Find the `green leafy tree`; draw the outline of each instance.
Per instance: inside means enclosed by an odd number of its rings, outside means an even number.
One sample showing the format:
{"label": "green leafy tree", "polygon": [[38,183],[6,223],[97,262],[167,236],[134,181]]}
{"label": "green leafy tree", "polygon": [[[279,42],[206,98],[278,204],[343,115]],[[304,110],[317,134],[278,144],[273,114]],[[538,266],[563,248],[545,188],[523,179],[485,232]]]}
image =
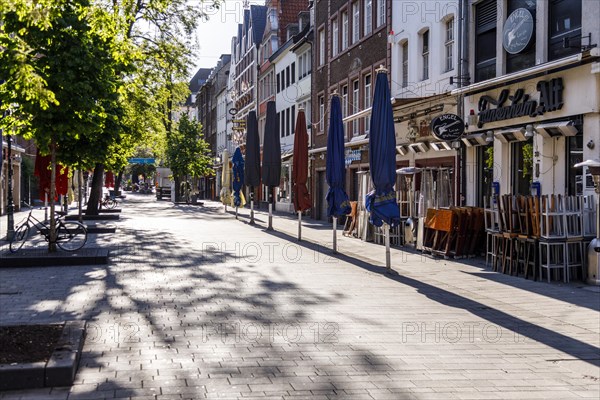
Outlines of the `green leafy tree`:
{"label": "green leafy tree", "polygon": [[[80,167],[106,158],[109,147],[126,129],[121,123],[123,112],[119,101],[122,78],[126,63],[116,57],[117,42],[107,29],[99,30],[95,26],[110,26],[110,17],[91,6],[88,0],[52,1],[48,5],[46,24],[31,25],[28,13],[24,17],[17,11],[3,11],[1,18],[3,22],[0,41],[9,45],[18,44],[14,51],[0,53],[0,75],[6,77],[6,81],[2,86],[2,101],[12,107],[11,117],[7,120],[26,138],[34,138],[41,153],[51,155],[51,170],[55,171],[58,158],[63,165]],[[22,78],[19,71],[24,71],[42,86],[38,90],[21,90]],[[55,238],[54,200],[55,194],[55,173],[51,173],[51,239]],[[55,251],[55,242],[50,240],[50,251]],[[18,49],[27,49],[27,54],[21,54]]]}
{"label": "green leafy tree", "polygon": [[[135,72],[128,75],[127,79],[130,84],[126,86],[124,104],[125,114],[123,122],[129,130],[129,139],[113,145],[111,150],[116,156],[108,162],[112,169],[120,172],[116,181],[120,183],[121,172],[136,145],[145,142],[157,143],[157,154],[159,158],[165,147],[164,143],[173,131],[173,111],[175,106],[182,102],[189,93],[186,82],[187,72],[191,64],[192,49],[191,36],[200,21],[206,16],[202,9],[203,1],[193,2],[185,0],[115,0],[107,1],[97,0],[111,14],[116,22],[116,33],[127,40],[132,46],[127,49],[135,65]],[[92,183],[92,188],[88,208],[88,213],[95,213],[102,188],[102,176],[103,164],[97,164]],[[220,0],[213,0],[212,4],[218,7]]]}
{"label": "green leafy tree", "polygon": [[187,114],[183,114],[178,124],[178,128],[167,138],[166,160],[173,174],[177,189],[180,179],[197,178],[213,174],[211,153],[209,145],[203,138],[200,125],[197,121],[188,119]]}

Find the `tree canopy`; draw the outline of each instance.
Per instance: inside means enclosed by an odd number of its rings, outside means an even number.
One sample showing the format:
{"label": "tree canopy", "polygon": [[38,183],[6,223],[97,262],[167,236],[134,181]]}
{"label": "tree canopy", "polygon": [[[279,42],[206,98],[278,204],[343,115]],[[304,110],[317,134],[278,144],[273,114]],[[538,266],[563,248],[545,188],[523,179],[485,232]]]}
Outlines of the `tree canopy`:
{"label": "tree canopy", "polygon": [[211,152],[208,144],[202,137],[200,124],[194,120],[190,120],[185,112],[179,121],[177,129],[167,139],[166,159],[169,166],[175,177],[179,178],[186,177],[196,178],[213,174]]}

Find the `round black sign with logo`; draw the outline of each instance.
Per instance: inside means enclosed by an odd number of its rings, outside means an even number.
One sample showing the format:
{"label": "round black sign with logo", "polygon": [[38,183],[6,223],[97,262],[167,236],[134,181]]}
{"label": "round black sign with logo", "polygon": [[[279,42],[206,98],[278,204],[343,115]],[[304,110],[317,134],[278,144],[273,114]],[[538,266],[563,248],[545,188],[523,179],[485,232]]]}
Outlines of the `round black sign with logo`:
{"label": "round black sign with logo", "polygon": [[464,133],[465,127],[464,121],[458,116],[454,114],[444,114],[437,117],[432,120],[430,126],[433,133],[433,136],[442,141],[450,141],[457,140]]}
{"label": "round black sign with logo", "polygon": [[507,19],[504,25],[503,32],[503,48],[510,54],[517,54],[526,49],[531,41],[534,30],[534,20],[533,16],[529,10],[525,8],[519,8],[512,12]]}

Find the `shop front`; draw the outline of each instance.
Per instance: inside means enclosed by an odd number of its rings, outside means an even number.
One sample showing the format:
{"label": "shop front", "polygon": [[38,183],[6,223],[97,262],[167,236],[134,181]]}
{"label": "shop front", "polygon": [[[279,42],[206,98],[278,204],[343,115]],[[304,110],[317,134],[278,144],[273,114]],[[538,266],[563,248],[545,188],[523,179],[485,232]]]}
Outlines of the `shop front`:
{"label": "shop front", "polygon": [[[486,251],[495,270],[514,272],[513,267],[523,265],[519,250],[531,246],[536,255],[533,268],[525,268],[524,276],[550,278],[554,275],[567,281],[573,277],[583,279],[583,249],[595,232],[594,225],[595,200],[592,176],[586,167],[575,169],[574,165],[588,159],[600,160],[600,76],[597,65],[586,63],[564,68],[542,71],[538,68],[535,75],[509,75],[470,86],[455,92],[464,96],[464,107],[468,129],[461,139],[466,147],[466,200],[469,205],[485,207],[488,242]],[[529,242],[509,239],[513,237],[528,238]]]}
{"label": "shop front", "polygon": [[590,64],[570,69],[469,94],[464,97],[464,110],[473,116],[467,118],[472,122],[463,141],[467,147],[468,182],[475,184],[467,186],[467,204],[483,205],[483,198],[491,194],[534,195],[559,194],[563,196],[589,195],[593,193],[592,179],[585,169],[577,169],[572,166],[585,159],[597,159],[599,155],[600,128],[599,99],[599,74],[590,74]]}

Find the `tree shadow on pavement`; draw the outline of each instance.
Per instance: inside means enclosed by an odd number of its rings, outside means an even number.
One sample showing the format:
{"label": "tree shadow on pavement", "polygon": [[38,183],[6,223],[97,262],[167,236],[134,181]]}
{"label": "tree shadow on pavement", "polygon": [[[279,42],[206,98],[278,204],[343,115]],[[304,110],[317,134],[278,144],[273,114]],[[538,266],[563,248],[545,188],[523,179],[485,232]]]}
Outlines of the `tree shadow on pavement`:
{"label": "tree shadow on pavement", "polygon": [[466,311],[498,326],[513,332],[517,335],[531,339],[565,353],[594,366],[600,366],[599,348],[571,337],[527,321],[476,301],[449,291],[400,274],[396,270],[387,271],[385,267],[380,267],[348,255],[339,253],[333,254],[331,250],[305,240],[297,242],[294,237],[283,232],[275,231],[264,231],[268,234],[285,240],[294,241],[299,246],[305,247],[329,257],[354,265],[370,272],[379,274],[386,278],[416,289],[421,294],[438,303]]}

